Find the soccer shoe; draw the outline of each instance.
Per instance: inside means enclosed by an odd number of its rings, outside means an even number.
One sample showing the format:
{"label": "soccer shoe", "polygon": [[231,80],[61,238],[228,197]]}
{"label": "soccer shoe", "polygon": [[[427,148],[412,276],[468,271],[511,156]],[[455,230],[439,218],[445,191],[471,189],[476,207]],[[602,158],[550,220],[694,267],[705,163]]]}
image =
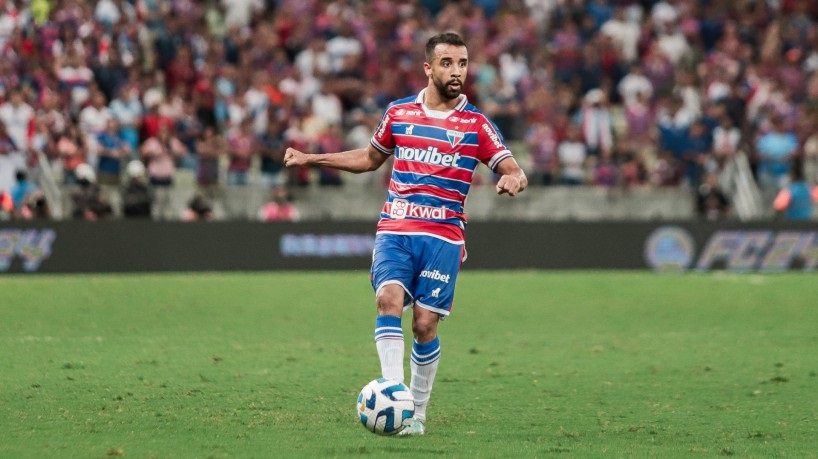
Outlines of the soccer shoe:
{"label": "soccer shoe", "polygon": [[407,426],[397,434],[400,436],[420,436],[425,435],[425,430],[424,421],[417,419],[413,418]]}

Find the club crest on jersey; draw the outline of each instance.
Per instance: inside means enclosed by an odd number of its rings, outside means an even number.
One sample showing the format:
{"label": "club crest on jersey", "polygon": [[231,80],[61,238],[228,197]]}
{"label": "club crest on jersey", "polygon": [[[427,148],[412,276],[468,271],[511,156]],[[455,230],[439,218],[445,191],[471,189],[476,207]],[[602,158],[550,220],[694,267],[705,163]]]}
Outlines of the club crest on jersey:
{"label": "club crest on jersey", "polygon": [[449,141],[452,146],[453,147],[457,145],[463,139],[465,135],[463,132],[459,131],[451,130],[447,130],[446,134]]}

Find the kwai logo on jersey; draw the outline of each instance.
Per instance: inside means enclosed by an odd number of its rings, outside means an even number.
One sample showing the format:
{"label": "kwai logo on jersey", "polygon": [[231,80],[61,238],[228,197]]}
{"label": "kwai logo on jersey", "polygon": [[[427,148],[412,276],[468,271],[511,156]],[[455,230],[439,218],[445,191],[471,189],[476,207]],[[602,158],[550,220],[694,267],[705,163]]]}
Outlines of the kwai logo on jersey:
{"label": "kwai logo on jersey", "polygon": [[416,148],[398,146],[395,151],[395,157],[402,160],[419,162],[428,164],[457,167],[460,158],[460,154],[456,153],[452,155],[448,154],[440,153],[438,147]]}
{"label": "kwai logo on jersey", "polygon": [[408,217],[413,218],[432,219],[443,220],[447,218],[447,209],[444,207],[435,207],[419,205],[410,202],[404,199],[394,199],[389,208],[390,217],[397,219],[403,219]]}
{"label": "kwai logo on jersey", "polygon": [[465,135],[463,132],[459,131],[451,130],[447,130],[446,134],[449,141],[452,146],[453,147],[457,145],[463,139]]}

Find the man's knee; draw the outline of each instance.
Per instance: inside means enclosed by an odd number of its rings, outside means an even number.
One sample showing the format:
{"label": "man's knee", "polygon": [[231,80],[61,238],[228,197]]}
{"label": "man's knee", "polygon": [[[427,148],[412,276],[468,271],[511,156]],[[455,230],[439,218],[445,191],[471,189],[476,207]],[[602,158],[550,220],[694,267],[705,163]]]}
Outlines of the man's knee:
{"label": "man's knee", "polygon": [[382,287],[378,292],[376,297],[376,301],[379,315],[384,315],[401,316],[403,311],[405,292],[402,286],[395,284],[389,284]]}
{"label": "man's knee", "polygon": [[437,327],[439,320],[439,316],[437,313],[415,306],[414,311],[412,325],[413,333],[416,340],[421,343],[425,343],[434,339],[437,335]]}

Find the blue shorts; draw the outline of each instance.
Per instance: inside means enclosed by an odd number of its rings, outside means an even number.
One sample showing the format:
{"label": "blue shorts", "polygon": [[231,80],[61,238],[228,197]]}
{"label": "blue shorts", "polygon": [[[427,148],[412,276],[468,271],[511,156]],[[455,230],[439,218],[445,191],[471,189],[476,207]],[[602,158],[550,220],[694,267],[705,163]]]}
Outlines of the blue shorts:
{"label": "blue shorts", "polygon": [[420,235],[378,234],[375,240],[371,273],[371,282],[376,294],[384,286],[390,284],[400,284],[406,292],[405,307],[410,307],[413,303],[423,308],[437,313],[445,317],[451,312],[457,276],[462,262],[465,258],[465,246],[460,244],[453,244],[431,236]]}

